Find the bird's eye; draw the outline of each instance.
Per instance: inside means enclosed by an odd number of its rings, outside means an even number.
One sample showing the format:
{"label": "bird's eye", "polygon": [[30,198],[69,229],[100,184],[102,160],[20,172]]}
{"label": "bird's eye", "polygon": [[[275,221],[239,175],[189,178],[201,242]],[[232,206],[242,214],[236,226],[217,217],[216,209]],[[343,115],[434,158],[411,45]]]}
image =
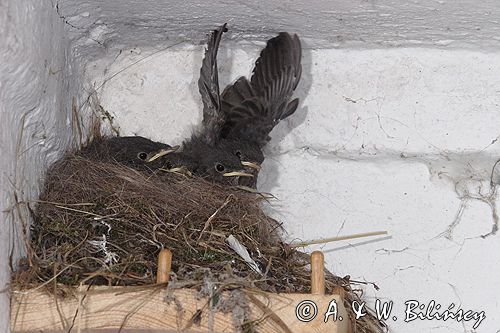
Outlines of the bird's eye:
{"label": "bird's eye", "polygon": [[242,154],[241,153],[238,149],[235,153],[236,156],[241,159]]}
{"label": "bird's eye", "polygon": [[137,153],[139,154],[137,155],[139,159],[144,160],[146,160],[148,155],[146,154],[148,153],[143,152],[139,152],[141,153]]}
{"label": "bird's eye", "polygon": [[172,169],[173,166],[171,162],[167,161],[166,164],[166,166],[168,170]]}
{"label": "bird's eye", "polygon": [[218,162],[215,166],[216,171],[220,173],[224,172],[225,168],[224,165],[223,165],[219,163]]}

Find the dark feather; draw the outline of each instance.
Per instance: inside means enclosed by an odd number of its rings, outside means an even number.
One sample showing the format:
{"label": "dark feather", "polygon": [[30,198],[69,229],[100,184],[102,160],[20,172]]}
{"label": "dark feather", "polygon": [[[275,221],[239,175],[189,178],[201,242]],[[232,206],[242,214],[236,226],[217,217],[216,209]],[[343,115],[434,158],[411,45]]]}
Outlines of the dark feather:
{"label": "dark feather", "polygon": [[220,97],[217,63],[216,59],[221,38],[223,33],[227,31],[226,24],[223,24],[221,27],[213,31],[210,36],[200,71],[200,77],[198,81],[198,87],[202,98],[203,106],[203,110],[202,131],[201,136],[208,144],[214,144],[217,139],[224,121],[224,115],[221,114]]}
{"label": "dark feather", "polygon": [[269,140],[269,134],[279,121],[293,114],[298,107],[298,99],[291,100],[294,91],[297,86],[301,76],[301,48],[300,41],[296,35],[291,36],[284,32],[268,41],[266,47],[261,53],[256,62],[250,82],[244,77],[239,78],[234,84],[226,87],[221,96],[221,109],[226,119],[221,131],[221,137],[225,139],[235,139],[253,141],[262,146]]}

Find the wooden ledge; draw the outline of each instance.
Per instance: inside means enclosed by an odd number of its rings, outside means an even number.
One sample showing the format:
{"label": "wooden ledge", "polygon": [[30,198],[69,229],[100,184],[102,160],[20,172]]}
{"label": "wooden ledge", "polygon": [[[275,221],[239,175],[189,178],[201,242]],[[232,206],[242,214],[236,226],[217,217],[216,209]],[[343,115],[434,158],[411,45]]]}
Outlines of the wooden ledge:
{"label": "wooden ledge", "polygon": [[[216,332],[235,332],[231,315],[218,312],[210,314],[207,298],[198,298],[195,290],[187,289],[168,290],[163,287],[153,286],[149,287],[97,287],[81,289],[76,292],[74,297],[60,299],[41,291],[13,291],[11,298],[11,332],[115,332],[119,331],[124,332],[187,332],[194,333],[211,331]],[[245,291],[251,310],[251,317],[259,332],[266,333],[308,333],[312,332],[349,333],[350,327],[340,295],[283,294],[274,294],[261,292]],[[304,301],[314,302],[317,308],[317,316],[311,322],[302,322],[297,319],[297,305]],[[336,303],[338,316],[342,316],[343,320],[334,322],[332,315],[324,323],[324,316],[330,305]],[[298,308],[301,316],[307,316],[309,310],[314,310],[312,303]]]}

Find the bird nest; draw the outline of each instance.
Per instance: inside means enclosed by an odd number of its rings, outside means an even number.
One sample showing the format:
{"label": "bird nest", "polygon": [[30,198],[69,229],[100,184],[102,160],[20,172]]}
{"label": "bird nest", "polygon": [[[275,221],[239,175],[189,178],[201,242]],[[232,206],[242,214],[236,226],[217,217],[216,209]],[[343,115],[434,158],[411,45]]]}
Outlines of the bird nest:
{"label": "bird nest", "polygon": [[[53,165],[47,173],[44,188],[35,210],[27,258],[15,274],[12,282],[18,288],[27,288],[59,285],[58,291],[68,290],[63,287],[83,284],[123,286],[155,284],[158,254],[163,247],[173,252],[171,287],[179,286],[202,289],[208,279],[221,290],[240,288],[257,288],[268,292],[309,293],[311,288],[309,256],[290,247],[281,238],[281,225],[261,211],[263,196],[236,188],[215,184],[199,178],[162,171],[150,172],[138,171],[123,165],[101,161],[71,153]],[[348,277],[342,279],[326,271],[326,290],[330,293],[339,287],[344,289],[347,309],[354,300],[360,301],[360,291],[355,289]],[[370,313],[356,321],[356,332],[382,332],[385,326]],[[230,235],[246,248],[257,265],[251,266],[228,245]]]}

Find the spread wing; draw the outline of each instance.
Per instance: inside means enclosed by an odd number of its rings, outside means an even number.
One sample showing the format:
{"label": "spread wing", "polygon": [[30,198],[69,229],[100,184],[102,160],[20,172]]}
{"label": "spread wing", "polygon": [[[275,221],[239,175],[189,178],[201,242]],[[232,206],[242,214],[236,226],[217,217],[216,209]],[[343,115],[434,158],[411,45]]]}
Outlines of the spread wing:
{"label": "spread wing", "polygon": [[298,99],[291,99],[294,91],[300,80],[302,68],[301,63],[301,44],[297,35],[292,36],[284,32],[269,40],[256,62],[250,82],[244,77],[239,78],[234,84],[227,87],[221,95],[221,108],[226,118],[220,134],[224,138],[233,138],[253,141],[258,143],[262,146],[270,139],[269,134],[279,121],[294,113],[298,105]]}
{"label": "spread wing", "polygon": [[201,134],[202,139],[210,144],[214,144],[218,137],[225,118],[221,111],[217,63],[216,58],[222,34],[227,31],[226,24],[224,24],[212,32],[209,38],[204,57],[200,71],[200,77],[198,81],[198,87],[202,98],[203,106],[203,116]]}

